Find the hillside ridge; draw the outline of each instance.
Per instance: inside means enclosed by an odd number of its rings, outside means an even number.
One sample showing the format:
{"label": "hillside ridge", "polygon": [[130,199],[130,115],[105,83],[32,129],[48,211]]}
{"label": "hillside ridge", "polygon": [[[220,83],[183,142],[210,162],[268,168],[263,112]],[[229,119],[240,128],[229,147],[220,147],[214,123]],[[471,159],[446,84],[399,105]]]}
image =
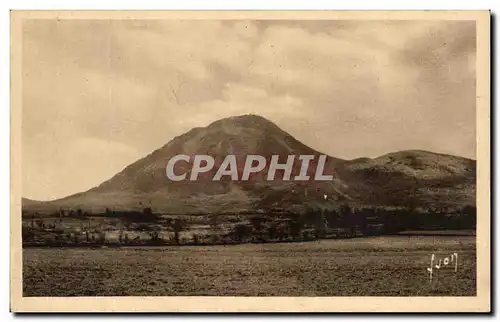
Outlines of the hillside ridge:
{"label": "hillside ridge", "polygon": [[[160,212],[188,212],[215,213],[223,211],[249,211],[272,207],[296,208],[313,207],[326,203],[328,207],[344,203],[384,205],[399,205],[411,202],[420,205],[439,204],[475,204],[475,191],[476,161],[467,158],[422,150],[407,150],[388,153],[375,158],[364,157],[348,160],[327,156],[326,173],[334,173],[334,180],[326,182],[307,181],[295,182],[279,180],[265,181],[262,176],[248,182],[212,181],[211,176],[201,177],[199,181],[172,182],[167,180],[165,173],[166,162],[176,154],[207,154],[219,161],[229,154],[235,154],[240,162],[248,154],[257,154],[268,158],[275,154],[282,156],[306,154],[318,156],[324,154],[309,147],[264,117],[252,114],[248,114],[217,120],[204,127],[197,127],[173,138],[161,147],[126,167],[108,180],[86,191],[48,202],[23,199],[23,208],[35,207],[53,210],[57,208],[87,208],[92,211],[100,211],[106,207],[125,209],[135,209],[148,205]],[[329,196],[326,201],[322,200],[323,195]]]}

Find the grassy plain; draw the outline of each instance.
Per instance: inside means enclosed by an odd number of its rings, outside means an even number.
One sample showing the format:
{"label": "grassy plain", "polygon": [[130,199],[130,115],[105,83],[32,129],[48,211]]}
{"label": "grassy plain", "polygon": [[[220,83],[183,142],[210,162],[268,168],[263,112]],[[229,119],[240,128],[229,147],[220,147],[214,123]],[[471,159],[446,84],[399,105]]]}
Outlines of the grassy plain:
{"label": "grassy plain", "polygon": [[[119,249],[29,248],[23,249],[23,296],[193,296],[197,295],[240,296],[473,296],[476,292],[476,255],[475,236],[385,236],[336,240],[325,240],[297,243],[261,244],[250,244],[219,246],[128,247]],[[430,283],[428,269],[432,253],[438,258],[444,258],[454,253],[458,253],[458,269],[456,274],[451,265],[434,270],[434,278]]]}

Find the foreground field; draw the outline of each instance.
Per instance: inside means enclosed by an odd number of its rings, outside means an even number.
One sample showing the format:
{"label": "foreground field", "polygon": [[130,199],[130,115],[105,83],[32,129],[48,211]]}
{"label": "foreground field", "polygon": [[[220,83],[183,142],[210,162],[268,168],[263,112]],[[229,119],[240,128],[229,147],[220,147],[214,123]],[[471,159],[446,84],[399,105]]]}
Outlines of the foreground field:
{"label": "foreground field", "polygon": [[[453,296],[474,296],[476,291],[476,257],[474,236],[395,236],[336,240],[325,240],[303,243],[260,244],[225,246],[200,246],[105,249],[47,249],[31,248],[23,250],[23,296],[118,296],[122,295],[143,296],[165,296],[212,295],[235,296]],[[438,259],[458,253],[458,265],[456,274],[451,266],[434,269],[434,277],[431,283],[427,270],[433,253]]]}

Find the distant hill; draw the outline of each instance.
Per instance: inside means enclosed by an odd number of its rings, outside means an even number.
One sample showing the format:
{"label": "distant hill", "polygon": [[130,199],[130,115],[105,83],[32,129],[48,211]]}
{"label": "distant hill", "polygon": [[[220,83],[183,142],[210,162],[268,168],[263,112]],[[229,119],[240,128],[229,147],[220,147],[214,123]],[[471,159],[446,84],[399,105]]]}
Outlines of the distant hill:
{"label": "distant hill", "polygon": [[358,192],[358,198],[366,203],[375,204],[410,205],[428,207],[437,207],[459,205],[475,205],[476,199],[476,162],[470,159],[425,151],[411,150],[392,153],[376,158],[348,162],[345,166],[344,173],[348,174],[352,190]]}
{"label": "distant hill", "polygon": [[[246,154],[256,154],[264,156],[269,160],[274,153],[280,155],[280,161],[286,160],[286,156],[306,154],[318,156],[322,154],[305,145],[266,119],[255,115],[244,115],[219,120],[206,127],[194,129],[173,139],[162,147],[127,167],[107,181],[87,191],[49,202],[39,202],[23,199],[23,210],[54,211],[60,208],[80,208],[93,211],[103,211],[106,207],[124,210],[140,209],[147,206],[158,212],[175,213],[210,213],[256,211],[269,208],[277,208],[301,211],[309,207],[334,207],[344,203],[363,205],[398,206],[403,205],[434,207],[475,204],[475,189],[476,167],[474,160],[424,151],[401,151],[374,158],[360,158],[350,161],[328,156],[324,173],[333,175],[335,180],[322,182],[312,181],[299,182],[278,180],[272,181],[263,180],[266,172],[254,176],[248,181],[231,181],[226,178],[219,182],[210,181],[215,171],[200,176],[200,180],[173,182],[168,180],[165,174],[165,167],[170,158],[178,154],[194,155],[199,154],[212,155],[219,164],[228,153],[237,155],[239,173],[241,174]],[[314,176],[314,168],[308,173]],[[327,199],[322,198],[326,193]]]}
{"label": "distant hill", "polygon": [[24,198],[23,196],[22,201],[22,205],[25,206],[29,206],[34,205],[41,204],[45,203],[42,201],[38,201],[27,198]]}

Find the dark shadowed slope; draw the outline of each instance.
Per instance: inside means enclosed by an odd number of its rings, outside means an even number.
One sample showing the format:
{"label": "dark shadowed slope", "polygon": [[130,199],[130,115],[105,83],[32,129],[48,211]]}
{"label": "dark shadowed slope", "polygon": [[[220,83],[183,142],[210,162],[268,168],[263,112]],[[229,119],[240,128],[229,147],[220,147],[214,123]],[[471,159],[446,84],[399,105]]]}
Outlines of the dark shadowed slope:
{"label": "dark shadowed slope", "polygon": [[344,172],[349,174],[349,179],[352,188],[361,194],[360,199],[369,204],[386,204],[399,205],[432,206],[471,205],[475,204],[476,192],[476,162],[470,159],[448,155],[416,150],[411,150],[387,154],[377,158],[371,159],[354,160],[346,163]]}

